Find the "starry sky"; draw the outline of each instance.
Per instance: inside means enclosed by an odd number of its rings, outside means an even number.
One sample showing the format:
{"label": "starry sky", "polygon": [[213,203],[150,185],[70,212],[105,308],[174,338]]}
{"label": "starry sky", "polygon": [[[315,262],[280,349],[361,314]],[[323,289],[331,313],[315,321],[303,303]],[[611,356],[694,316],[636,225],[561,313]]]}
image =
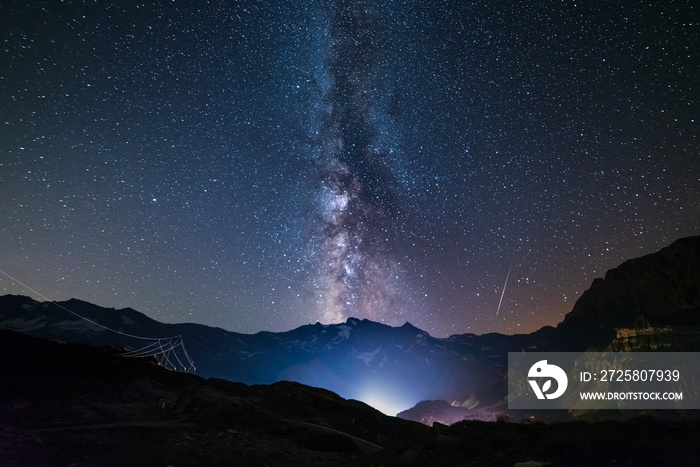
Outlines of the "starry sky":
{"label": "starry sky", "polygon": [[131,307],[163,322],[197,322],[239,332],[282,331],[313,322],[334,323],[352,316],[399,326],[407,321],[438,337],[462,333],[523,333],[560,322],[592,280],[626,260],[656,251],[678,238],[700,234],[699,100],[700,96],[700,20],[696,1],[379,1],[312,0],[228,1],[1,1],[0,11],[0,269],[16,280],[0,275],[0,292],[63,300],[74,297],[110,307]]}

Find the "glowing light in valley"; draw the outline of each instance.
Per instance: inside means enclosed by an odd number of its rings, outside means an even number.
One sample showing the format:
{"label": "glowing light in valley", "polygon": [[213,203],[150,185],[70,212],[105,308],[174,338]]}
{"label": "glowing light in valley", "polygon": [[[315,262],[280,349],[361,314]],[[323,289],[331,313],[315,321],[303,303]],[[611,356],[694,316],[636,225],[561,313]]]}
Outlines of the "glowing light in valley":
{"label": "glowing light in valley", "polygon": [[396,416],[400,412],[409,408],[400,405],[395,401],[388,400],[384,398],[378,394],[373,394],[362,399],[362,401],[383,413],[389,416]]}
{"label": "glowing light in valley", "polygon": [[404,389],[399,385],[384,381],[374,381],[366,384],[365,388],[356,398],[378,410],[386,415],[393,416],[414,406],[421,400],[417,395],[406,393]]}

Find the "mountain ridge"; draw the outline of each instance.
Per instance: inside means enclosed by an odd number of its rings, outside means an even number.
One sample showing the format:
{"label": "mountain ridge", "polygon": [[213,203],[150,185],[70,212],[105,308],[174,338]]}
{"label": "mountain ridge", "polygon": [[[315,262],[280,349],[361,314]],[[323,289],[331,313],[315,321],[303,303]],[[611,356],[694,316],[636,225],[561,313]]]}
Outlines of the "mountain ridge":
{"label": "mountain ridge", "polygon": [[[113,344],[133,348],[136,344],[129,338],[89,324],[82,325],[78,318],[62,309],[68,307],[90,319],[124,333],[158,337],[181,335],[200,375],[206,377],[215,377],[252,384],[270,384],[280,380],[290,380],[317,387],[324,387],[348,398],[369,401],[384,408],[385,412],[393,414],[426,398],[458,399],[487,373],[492,361],[498,360],[505,367],[505,355],[495,356],[490,349],[501,346],[490,342],[509,338],[498,333],[481,338],[473,334],[454,335],[446,338],[437,338],[409,323],[395,327],[365,319],[349,318],[342,324],[310,324],[280,333],[261,331],[255,334],[244,334],[197,324],[162,324],[132,309],[107,309],[76,299],[58,303],[40,302],[21,296],[0,296],[0,328],[16,330],[40,337],[68,340],[93,345]],[[430,381],[452,381],[444,389],[437,391]],[[406,384],[414,388],[415,396],[404,395]]]}
{"label": "mountain ridge", "polygon": [[[633,329],[625,334],[631,337],[641,317],[654,326],[671,326],[671,331],[659,334],[655,339],[667,339],[671,349],[700,350],[695,330],[700,324],[700,242],[699,236],[680,239],[655,253],[625,262],[594,281],[576,302],[572,310],[557,327],[547,326],[529,334],[460,334],[437,338],[407,322],[398,327],[352,317],[343,323],[306,325],[284,332],[261,331],[255,334],[245,334],[193,323],[166,324],[156,321],[131,308],[109,309],[76,299],[58,303],[40,302],[21,296],[0,296],[0,328],[26,332],[33,335],[97,345],[111,344],[131,348],[136,345],[125,336],[112,334],[102,328],[82,322],[62,306],[124,333],[167,337],[181,335],[200,375],[253,384],[270,384],[284,379],[330,390],[346,398],[362,400],[393,414],[424,401],[441,400],[473,410],[476,417],[495,416],[503,412],[505,397],[503,380],[509,351],[581,351],[613,345],[621,329]],[[628,339],[616,348],[634,349],[636,340]]]}

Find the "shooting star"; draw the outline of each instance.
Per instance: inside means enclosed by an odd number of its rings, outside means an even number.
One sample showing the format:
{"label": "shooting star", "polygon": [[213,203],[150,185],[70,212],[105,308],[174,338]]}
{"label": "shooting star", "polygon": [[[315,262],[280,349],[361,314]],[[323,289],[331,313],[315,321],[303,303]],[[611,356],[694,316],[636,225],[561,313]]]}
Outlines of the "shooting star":
{"label": "shooting star", "polygon": [[496,315],[499,313],[504,296],[509,276],[511,272],[512,265],[510,265],[509,268],[505,281],[501,296],[499,302]]}

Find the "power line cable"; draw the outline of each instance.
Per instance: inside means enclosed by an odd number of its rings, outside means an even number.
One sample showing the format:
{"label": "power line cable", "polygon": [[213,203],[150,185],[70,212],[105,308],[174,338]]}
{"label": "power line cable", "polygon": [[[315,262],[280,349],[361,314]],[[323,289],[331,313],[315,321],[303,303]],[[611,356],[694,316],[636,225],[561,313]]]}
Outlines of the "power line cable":
{"label": "power line cable", "polygon": [[[176,357],[183,371],[187,373],[193,373],[197,370],[193,361],[190,357],[184,346],[184,342],[181,335],[166,337],[148,337],[138,336],[108,327],[92,320],[77,313],[54,301],[20,281],[4,271],[0,269],[0,273],[29,290],[30,291],[61,309],[79,318],[96,326],[125,337],[142,340],[153,341],[152,343],[138,350],[133,351],[129,351],[121,355],[125,357],[142,357],[154,355],[155,354],[143,352],[150,347],[158,347],[165,360],[171,368],[177,371],[178,367],[172,364],[166,354],[172,351]],[[183,365],[174,350],[179,345],[182,349],[184,355],[188,362],[189,366]],[[167,351],[163,349],[162,341],[167,341],[169,346]],[[155,355],[158,361],[163,367],[162,361]],[[173,341],[177,342],[177,345],[173,345]]]}

